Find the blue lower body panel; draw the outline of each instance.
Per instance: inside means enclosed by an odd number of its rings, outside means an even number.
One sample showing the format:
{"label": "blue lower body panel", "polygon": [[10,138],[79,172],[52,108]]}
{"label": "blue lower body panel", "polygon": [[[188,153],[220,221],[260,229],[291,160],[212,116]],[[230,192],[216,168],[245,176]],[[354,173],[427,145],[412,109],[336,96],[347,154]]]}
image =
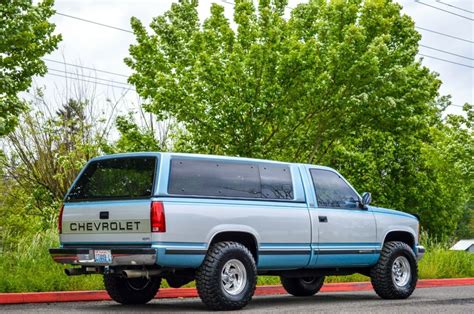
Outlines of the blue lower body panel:
{"label": "blue lower body panel", "polygon": [[332,243],[313,243],[314,253],[311,263],[311,267],[323,268],[342,267],[356,267],[371,266],[377,263],[380,256],[381,243],[359,243],[355,242],[347,243],[339,243],[336,242]]}
{"label": "blue lower body panel", "polygon": [[257,268],[266,270],[277,269],[294,269],[306,267],[310,261],[311,257],[311,247],[310,243],[261,243],[259,248]]}
{"label": "blue lower body panel", "polygon": [[[260,270],[277,270],[307,268],[359,267],[370,266],[376,264],[380,256],[380,244],[376,243],[327,243],[315,244],[305,243],[299,244],[277,243],[262,243],[259,249],[257,267]],[[154,243],[152,247],[157,249],[157,264],[166,267],[189,268],[198,268],[202,263],[207,253],[207,248],[205,243],[181,243],[161,242],[159,243]]]}
{"label": "blue lower body panel", "polygon": [[319,255],[317,257],[317,261],[316,265],[318,268],[322,268],[329,267],[327,268],[338,267],[347,267],[370,266],[376,264],[380,256],[377,252],[373,254],[341,254]]}
{"label": "blue lower body panel", "polygon": [[309,250],[307,254],[290,255],[286,254],[282,255],[278,254],[272,255],[264,255],[260,253],[259,256],[257,268],[260,269],[293,269],[306,267],[310,258],[310,253]]}
{"label": "blue lower body panel", "polygon": [[206,247],[204,243],[159,243],[152,246],[157,249],[157,264],[161,266],[167,267],[188,268],[196,268],[200,266],[204,260],[205,256],[207,252]]}

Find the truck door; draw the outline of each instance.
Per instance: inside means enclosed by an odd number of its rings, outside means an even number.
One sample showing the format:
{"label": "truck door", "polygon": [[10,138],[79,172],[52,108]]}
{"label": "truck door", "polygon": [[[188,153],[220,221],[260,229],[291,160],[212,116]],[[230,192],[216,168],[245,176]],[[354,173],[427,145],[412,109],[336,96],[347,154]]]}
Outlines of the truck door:
{"label": "truck door", "polygon": [[308,167],[307,171],[313,188],[309,193],[314,193],[316,202],[310,210],[313,226],[312,230],[317,231],[318,239],[316,243],[312,243],[314,255],[311,266],[318,267],[362,266],[374,264],[379,256],[380,244],[376,242],[376,228],[375,217],[370,210],[359,207],[359,196],[349,183],[337,172],[329,168]]}

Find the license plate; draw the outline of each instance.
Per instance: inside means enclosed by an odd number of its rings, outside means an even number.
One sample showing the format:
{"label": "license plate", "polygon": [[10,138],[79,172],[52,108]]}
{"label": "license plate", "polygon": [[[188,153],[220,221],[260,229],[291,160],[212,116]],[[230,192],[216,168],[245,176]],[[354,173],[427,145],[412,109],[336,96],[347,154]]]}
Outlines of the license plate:
{"label": "license plate", "polygon": [[113,263],[112,262],[112,255],[110,250],[95,250],[94,253],[94,259],[96,263],[107,264]]}

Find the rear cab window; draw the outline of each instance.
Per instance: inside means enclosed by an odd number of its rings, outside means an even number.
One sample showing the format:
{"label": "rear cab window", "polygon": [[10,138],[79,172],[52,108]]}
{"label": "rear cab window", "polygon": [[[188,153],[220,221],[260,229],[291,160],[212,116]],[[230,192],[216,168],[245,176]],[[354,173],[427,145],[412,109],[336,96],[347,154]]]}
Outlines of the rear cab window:
{"label": "rear cab window", "polygon": [[289,166],[284,164],[279,164],[260,162],[247,162],[223,160],[191,159],[181,158],[172,158],[171,165],[168,188],[168,194],[195,197],[234,198],[240,199],[263,200],[271,200],[290,201],[294,199],[293,187],[291,173]]}
{"label": "rear cab window", "polygon": [[71,188],[65,200],[70,202],[81,201],[116,200],[127,199],[144,199],[152,197],[154,184],[157,158],[152,156],[138,156],[136,157],[120,157],[94,160],[89,163]]}

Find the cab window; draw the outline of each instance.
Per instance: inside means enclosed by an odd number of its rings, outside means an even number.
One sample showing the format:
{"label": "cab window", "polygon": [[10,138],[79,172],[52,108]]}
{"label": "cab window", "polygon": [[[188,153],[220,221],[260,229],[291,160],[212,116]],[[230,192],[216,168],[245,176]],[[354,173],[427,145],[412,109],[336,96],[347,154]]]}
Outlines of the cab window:
{"label": "cab window", "polygon": [[290,169],[287,165],[266,163],[245,163],[237,161],[187,159],[176,158],[171,160],[171,167],[168,193],[172,195],[180,195],[212,197],[254,199],[277,200],[293,200],[293,190]]}
{"label": "cab window", "polygon": [[318,207],[325,208],[342,208],[353,209],[357,208],[358,196],[352,188],[336,173],[328,170],[320,169],[310,169],[312,179],[318,204]]}

